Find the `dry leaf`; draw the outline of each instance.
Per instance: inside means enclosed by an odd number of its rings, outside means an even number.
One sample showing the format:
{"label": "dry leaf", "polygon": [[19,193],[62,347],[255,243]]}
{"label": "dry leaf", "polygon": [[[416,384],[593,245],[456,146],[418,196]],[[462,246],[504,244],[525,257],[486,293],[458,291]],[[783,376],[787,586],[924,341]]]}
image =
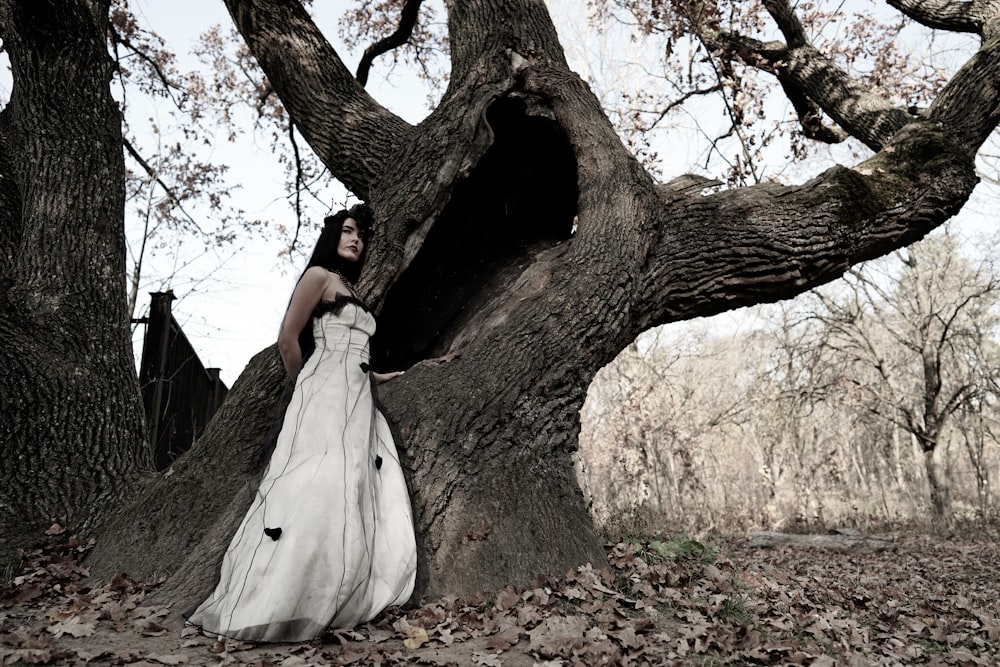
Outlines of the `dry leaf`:
{"label": "dry leaf", "polygon": [[471,658],[472,663],[476,665],[481,665],[485,667],[502,667],[503,663],[499,656],[491,654],[483,653],[473,652]]}
{"label": "dry leaf", "polygon": [[80,617],[74,617],[66,621],[53,624],[45,629],[57,638],[65,634],[75,637],[87,637],[93,635],[96,629],[96,624],[93,622],[81,622]]}
{"label": "dry leaf", "polygon": [[42,596],[43,592],[40,586],[32,585],[20,589],[17,594],[13,599],[17,602],[27,602],[38,598]]}
{"label": "dry leaf", "polygon": [[498,593],[497,594],[494,608],[501,611],[511,608],[521,600],[521,596],[511,587],[508,587]]}
{"label": "dry leaf", "polygon": [[429,638],[426,630],[421,627],[411,627],[407,633],[407,637],[403,642],[406,647],[410,649],[416,649],[429,641]]}
{"label": "dry leaf", "polygon": [[490,637],[485,646],[489,650],[497,652],[502,652],[517,644],[520,638],[520,630],[517,628],[510,628],[500,632]]}
{"label": "dry leaf", "polygon": [[141,635],[149,637],[161,636],[167,633],[168,629],[156,621],[143,620],[136,623],[135,626]]}
{"label": "dry leaf", "polygon": [[530,648],[543,657],[553,658],[570,654],[573,649],[583,645],[585,641],[584,634],[589,624],[588,620],[580,615],[570,617],[550,617],[541,624],[528,632],[530,639]]}

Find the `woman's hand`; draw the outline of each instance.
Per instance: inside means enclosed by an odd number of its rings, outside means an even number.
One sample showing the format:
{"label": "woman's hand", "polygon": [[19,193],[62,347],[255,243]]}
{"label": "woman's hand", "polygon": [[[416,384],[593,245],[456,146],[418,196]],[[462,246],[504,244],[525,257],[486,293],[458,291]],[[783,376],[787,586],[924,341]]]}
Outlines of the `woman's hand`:
{"label": "woman's hand", "polygon": [[376,385],[384,383],[395,378],[404,374],[404,371],[394,371],[396,372],[383,373],[373,372],[372,374],[374,381]]}

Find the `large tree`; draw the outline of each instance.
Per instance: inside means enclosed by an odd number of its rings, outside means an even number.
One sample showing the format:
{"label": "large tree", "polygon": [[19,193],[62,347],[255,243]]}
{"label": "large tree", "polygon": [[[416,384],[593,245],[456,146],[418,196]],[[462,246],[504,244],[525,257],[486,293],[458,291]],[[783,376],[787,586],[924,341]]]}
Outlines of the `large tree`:
{"label": "large tree", "polygon": [[[587,84],[571,71],[542,0],[448,0],[447,5],[451,67],[448,86],[436,108],[419,125],[410,125],[371,98],[297,0],[225,0],[235,24],[303,137],[335,176],[374,207],[379,220],[361,289],[380,315],[375,365],[412,370],[380,391],[384,408],[406,453],[419,540],[421,590],[434,593],[490,589],[604,557],[570,464],[586,390],[595,373],[643,331],[655,325],[791,296],[842,275],[850,266],[916,240],[960,210],[975,184],[974,156],[998,123],[998,45],[990,20],[1000,2],[964,3],[964,13],[940,2],[893,1],[919,22],[982,34],[982,46],[942,89],[927,110],[912,113],[865,89],[810,44],[793,8],[784,0],[765,2],[785,41],[763,42],[717,29],[703,35],[716,49],[778,75],[784,90],[820,110],[876,152],[854,167],[836,166],[800,186],[759,185],[702,196],[655,180],[623,145]],[[253,359],[200,443],[166,475],[139,486],[136,500],[101,530],[95,571],[124,568],[137,576],[170,572],[164,594],[184,604],[195,602],[210,587],[221,552],[248,504],[264,438],[283,380],[273,347]],[[73,420],[14,442],[4,411],[4,451],[35,452],[46,437],[56,453],[76,447]],[[138,440],[127,414],[112,408],[104,413],[107,432],[122,440]],[[46,468],[50,483],[86,489],[99,481],[73,478],[70,468]],[[31,62],[55,58],[43,44],[7,42]],[[118,327],[104,308],[77,314],[91,326]],[[9,241],[6,228],[2,247],[44,252],[28,234]],[[55,149],[35,156],[40,171],[65,155]],[[52,379],[43,373],[20,381],[40,392]],[[83,409],[69,389],[60,416]],[[1,358],[6,379],[21,356]],[[25,502],[17,510],[40,518],[40,506]],[[100,388],[121,381],[110,374],[91,381]],[[106,189],[119,188],[117,173],[103,174]],[[7,300],[0,315],[6,321],[20,302]],[[80,266],[77,280],[88,281],[96,267]],[[102,5],[78,0],[68,5],[100,11]],[[31,189],[8,201],[23,208]],[[38,409],[14,402],[14,415]],[[103,435],[95,433],[85,447],[96,448]],[[82,230],[58,226],[67,239]],[[24,340],[23,346],[50,345],[49,341]],[[709,12],[714,3],[693,3]]]}
{"label": "large tree", "polygon": [[9,560],[15,547],[37,537],[54,522],[86,531],[107,508],[115,506],[150,458],[144,443],[142,409],[133,364],[123,284],[124,258],[124,169],[121,114],[109,88],[114,66],[107,49],[108,1],[1,2],[0,32],[10,60],[13,83],[11,98],[0,114],[0,479],[0,562]]}

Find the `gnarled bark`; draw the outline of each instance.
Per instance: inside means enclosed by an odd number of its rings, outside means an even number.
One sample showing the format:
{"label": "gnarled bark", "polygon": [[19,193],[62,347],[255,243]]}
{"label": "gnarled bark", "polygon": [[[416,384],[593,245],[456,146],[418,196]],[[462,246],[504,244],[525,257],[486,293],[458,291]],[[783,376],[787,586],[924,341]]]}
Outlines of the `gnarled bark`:
{"label": "gnarled bark", "polygon": [[0,205],[2,264],[0,271],[0,531],[0,559],[12,558],[15,548],[42,536],[42,531],[55,521],[75,531],[85,530],[125,496],[130,483],[148,465],[138,385],[134,369],[122,282],[124,267],[124,170],[121,146],[121,115],[109,88],[112,66],[104,39],[109,3],[96,0],[8,1],[0,3],[0,24],[5,50],[10,54],[13,79],[12,98],[0,117]]}
{"label": "gnarled bark", "polygon": [[954,2],[950,0],[887,0],[888,4],[898,9],[911,18],[929,27],[959,32],[966,32],[984,35],[996,28],[990,25],[995,23],[1000,13],[1000,4],[994,0],[975,0],[968,2]]}

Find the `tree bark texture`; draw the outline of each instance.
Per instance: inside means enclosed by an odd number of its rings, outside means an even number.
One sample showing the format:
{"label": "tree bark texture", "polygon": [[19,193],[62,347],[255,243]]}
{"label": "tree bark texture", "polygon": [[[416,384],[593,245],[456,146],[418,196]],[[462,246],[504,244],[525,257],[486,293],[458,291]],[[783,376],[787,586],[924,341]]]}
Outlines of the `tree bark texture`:
{"label": "tree bark texture", "polygon": [[141,402],[134,368],[122,280],[124,265],[124,170],[121,143],[121,115],[108,87],[113,68],[105,43],[109,2],[87,0],[0,1],[0,27],[5,50],[10,54],[13,79],[11,99],[0,115],[0,330],[0,529],[0,554],[6,559],[16,547],[39,538],[54,521],[74,531],[84,530],[122,498],[136,474],[147,466]]}
{"label": "tree bark texture", "polygon": [[951,512],[950,493],[946,482],[942,480],[938,462],[935,457],[935,448],[928,448],[924,446],[923,451],[925,470],[927,476],[931,506],[935,518],[944,521],[950,520]]}
{"label": "tree bark texture", "polygon": [[[419,592],[459,594],[502,587],[605,557],[570,465],[579,429],[579,411],[592,377],[642,331],[659,324],[789,297],[840,276],[849,266],[917,240],[959,210],[975,185],[973,142],[995,118],[995,89],[957,90],[940,109],[951,119],[962,105],[975,107],[950,126],[930,114],[884,133],[879,154],[852,168],[836,167],[799,186],[768,185],[695,197],[658,185],[623,146],[587,84],[569,70],[542,0],[452,0],[448,2],[452,73],[443,101],[425,120],[413,127],[378,105],[352,77],[298,3],[285,0],[225,0],[233,19],[302,133],[334,174],[375,207],[377,224],[361,289],[380,315],[373,360],[376,370],[410,369],[379,391],[408,468],[420,553]],[[99,561],[142,577],[157,571],[174,573],[164,594],[191,604],[207,593],[223,549],[250,500],[243,489],[256,464],[282,371],[267,353],[253,359],[216,421],[168,479],[161,480],[101,538],[104,544],[129,544],[101,552]],[[957,80],[973,82],[996,76],[997,45],[988,43]],[[816,80],[815,103],[834,99],[837,77]],[[191,518],[183,530],[166,532],[185,511]],[[159,520],[142,519],[154,504]]]}

